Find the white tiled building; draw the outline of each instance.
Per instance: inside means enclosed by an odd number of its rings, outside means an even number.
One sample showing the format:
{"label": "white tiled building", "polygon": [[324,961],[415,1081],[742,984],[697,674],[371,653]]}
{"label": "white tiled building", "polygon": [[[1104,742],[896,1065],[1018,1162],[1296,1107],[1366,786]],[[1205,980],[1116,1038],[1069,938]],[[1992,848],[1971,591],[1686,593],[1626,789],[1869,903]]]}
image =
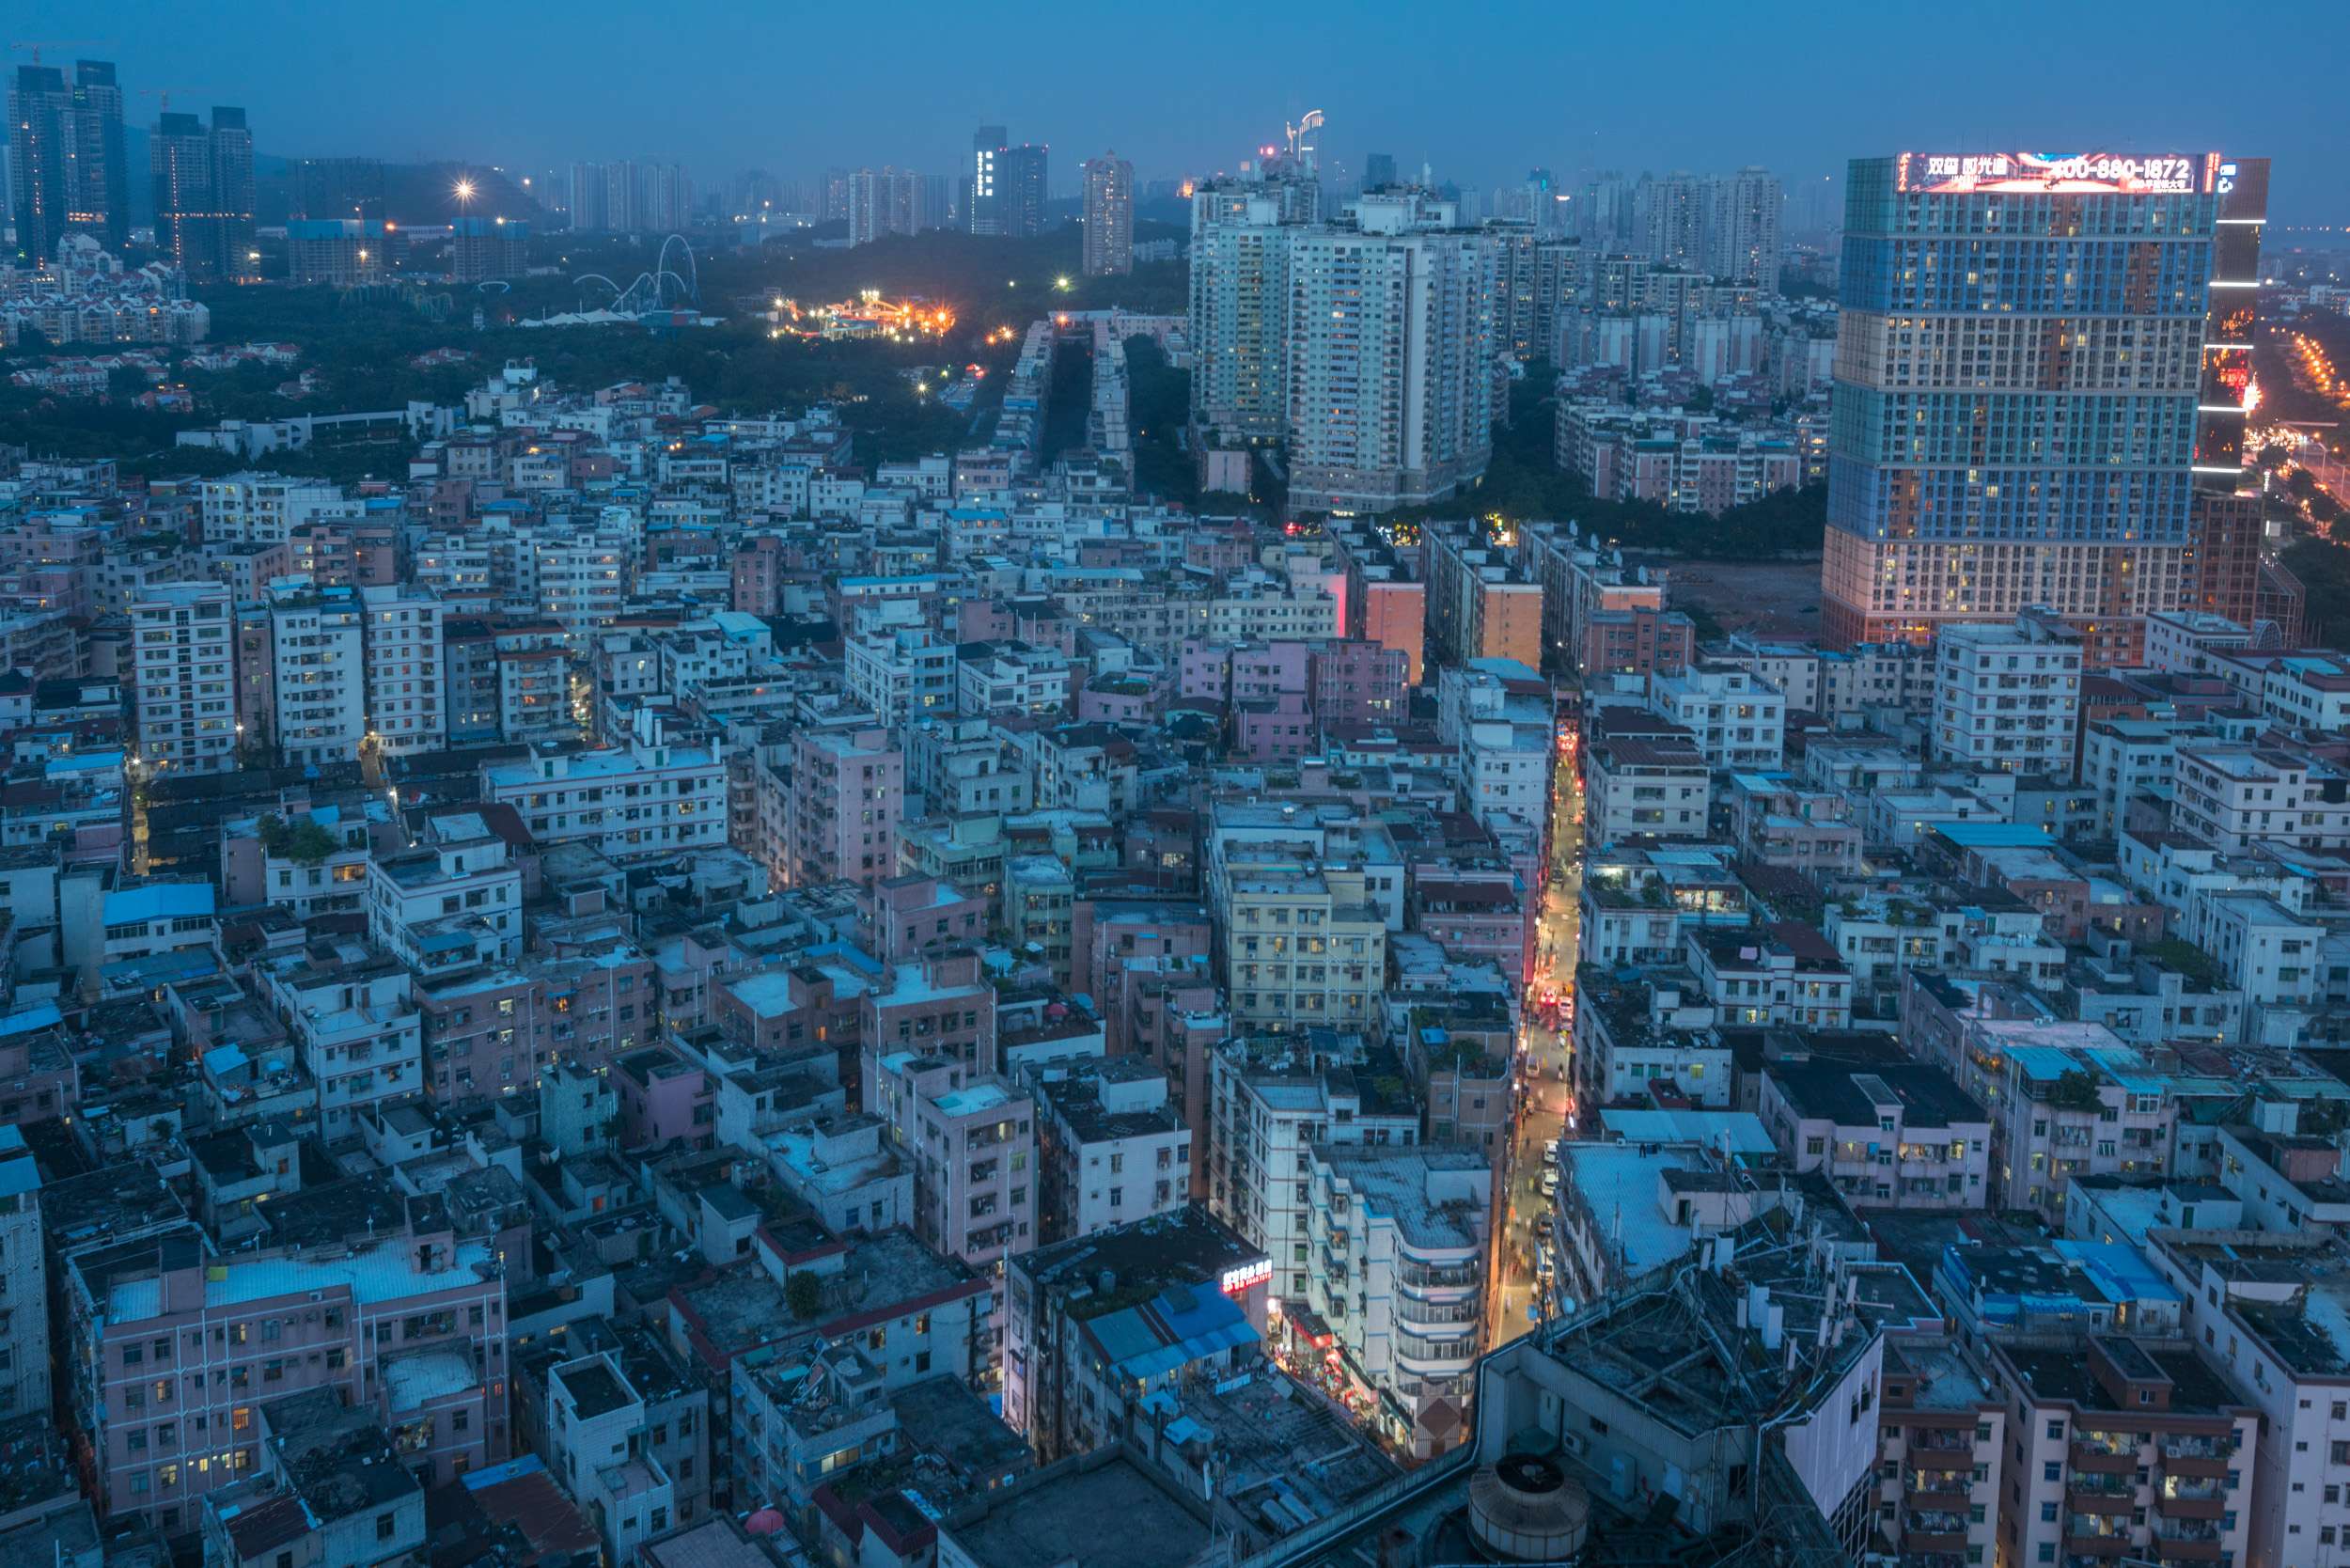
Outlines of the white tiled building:
{"label": "white tiled building", "polygon": [[1653,673],[1648,678],[1647,705],[1689,732],[1710,767],[1716,770],[1776,768],[1783,757],[1787,701],[1785,696],[1766,681],[1746,669],[1724,666],[1694,666],[1674,674]]}
{"label": "white tiled building", "polygon": [[384,755],[436,751],[446,744],[446,720],[443,674],[443,611],[440,600],[426,588],[371,586],[359,589],[363,604],[367,718],[377,745]]}
{"label": "white tiled building", "polygon": [[482,790],[487,800],[513,806],[540,844],[584,839],[610,855],[630,856],[724,846],[727,834],[725,765],[706,749],[669,745],[657,715],[640,710],[637,733],[627,745],[560,755],[537,755],[525,761],[484,766]]}
{"label": "white tiled building", "polygon": [[361,601],[352,588],[313,589],[303,584],[274,592],[270,602],[274,707],[274,740],[290,766],[356,760],[368,731],[366,682],[352,677],[364,670]]}
{"label": "white tiled building", "polygon": [[2073,776],[2079,712],[2082,651],[2077,634],[2057,622],[2028,615],[2012,623],[1963,622],[1941,625],[1936,632],[1932,745],[1937,759],[2067,779]]}
{"label": "white tiled building", "polygon": [[170,773],[218,774],[233,769],[237,744],[233,660],[233,623],[227,588],[211,584],[169,584],[150,588],[132,605],[133,679],[137,699],[137,757],[151,768]]}

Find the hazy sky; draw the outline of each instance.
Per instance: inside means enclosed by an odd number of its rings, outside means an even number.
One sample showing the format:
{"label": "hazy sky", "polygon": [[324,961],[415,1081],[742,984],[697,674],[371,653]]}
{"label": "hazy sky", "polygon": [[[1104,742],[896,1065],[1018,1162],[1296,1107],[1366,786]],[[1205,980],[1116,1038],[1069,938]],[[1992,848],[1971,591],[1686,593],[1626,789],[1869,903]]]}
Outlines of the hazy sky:
{"label": "hazy sky", "polygon": [[[45,53],[116,58],[125,89],[175,88],[175,104],[244,103],[263,152],[466,159],[533,170],[581,158],[676,158],[707,181],[755,165],[795,179],[838,164],[956,170],[979,122],[1053,145],[1057,189],[1080,158],[1114,147],[1147,179],[1227,168],[1305,108],[1328,113],[1324,152],[1355,168],[1372,149],[1470,184],[1517,178],[1539,163],[1570,181],[1586,166],[1716,169],[1762,162],[1794,186],[1861,154],[1917,148],[2263,151],[2275,159],[2274,214],[2285,221],[2350,223],[2342,0],[2278,0],[2253,13],[2210,3],[1918,5],[1830,0],[1812,8],[1692,1],[1660,8],[1549,4],[1148,5],[1056,0],[854,7],[650,0],[522,6],[431,0],[229,3],[220,0],[14,0],[8,31],[16,39],[110,39]],[[133,99],[131,118],[152,120],[153,99]]]}

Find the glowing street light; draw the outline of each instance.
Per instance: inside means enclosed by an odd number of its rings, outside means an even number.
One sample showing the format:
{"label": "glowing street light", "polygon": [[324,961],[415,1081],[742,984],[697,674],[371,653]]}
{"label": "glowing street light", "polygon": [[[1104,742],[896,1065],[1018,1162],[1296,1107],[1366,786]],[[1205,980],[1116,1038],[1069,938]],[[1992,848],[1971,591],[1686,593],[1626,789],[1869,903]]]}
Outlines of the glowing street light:
{"label": "glowing street light", "polygon": [[470,179],[461,178],[453,185],[453,195],[461,205],[468,205],[476,194],[477,186]]}

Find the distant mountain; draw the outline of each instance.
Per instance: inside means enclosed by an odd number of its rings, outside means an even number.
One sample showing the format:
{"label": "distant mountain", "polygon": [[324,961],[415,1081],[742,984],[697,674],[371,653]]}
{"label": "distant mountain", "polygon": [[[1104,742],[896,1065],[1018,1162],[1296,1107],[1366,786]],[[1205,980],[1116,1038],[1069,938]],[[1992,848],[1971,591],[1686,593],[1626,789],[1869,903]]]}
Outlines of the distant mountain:
{"label": "distant mountain", "polygon": [[401,225],[431,225],[450,223],[462,212],[452,191],[461,177],[473,182],[474,197],[462,210],[478,215],[530,219],[540,215],[538,203],[503,174],[484,167],[453,163],[387,164],[384,171],[387,218]]}
{"label": "distant mountain", "polygon": [[[466,210],[482,215],[533,218],[540,212],[536,201],[502,174],[483,166],[449,162],[385,165],[386,200],[390,221],[405,225],[447,224],[461,210],[451,192],[460,175],[473,181],[476,193]],[[265,226],[283,224],[289,214],[295,158],[256,151],[257,221]],[[151,226],[154,219],[149,127],[125,124],[126,160],[129,165],[131,221],[135,226]]]}

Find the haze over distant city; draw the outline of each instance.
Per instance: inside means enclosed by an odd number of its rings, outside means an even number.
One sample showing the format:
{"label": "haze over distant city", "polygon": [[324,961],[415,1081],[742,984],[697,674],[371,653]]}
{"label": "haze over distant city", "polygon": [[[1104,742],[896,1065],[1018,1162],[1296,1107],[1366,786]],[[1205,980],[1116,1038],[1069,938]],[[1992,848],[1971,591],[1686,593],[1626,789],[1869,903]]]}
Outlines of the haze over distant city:
{"label": "haze over distant city", "polygon": [[[2258,55],[2219,50],[2228,24],[2209,8],[2157,0],[2082,34],[2041,8],[2006,4],[1894,14],[1841,0],[1798,12],[1709,4],[1653,13],[1517,5],[1285,9],[1215,3],[1167,10],[1044,3],[1015,8],[934,7],[876,14],[684,4],[648,8],[596,0],[561,8],[476,7],[155,6],[121,0],[36,0],[10,20],[17,39],[57,40],[44,60],[90,54],[118,61],[126,92],[172,90],[176,104],[243,103],[264,155],[356,154],[550,166],[579,157],[681,160],[704,180],[760,166],[794,178],[838,164],[959,169],[974,124],[1006,123],[1015,139],[1054,145],[1062,186],[1081,157],[1113,147],[1147,180],[1226,169],[1307,108],[1327,113],[1326,155],[1351,170],[1372,149],[1466,184],[1515,180],[1539,164],[1570,180],[1583,168],[1723,168],[1765,163],[1794,186],[1842,171],[1846,158],[1914,146],[2144,150],[2216,148],[2273,157],[2280,224],[2341,223],[2350,216],[2350,168],[2341,156],[2338,47],[2291,48],[2295,37],[2338,38],[2340,8],[2322,0],[2285,0],[2260,12]],[[151,95],[131,110],[133,124],[153,119]]]}

